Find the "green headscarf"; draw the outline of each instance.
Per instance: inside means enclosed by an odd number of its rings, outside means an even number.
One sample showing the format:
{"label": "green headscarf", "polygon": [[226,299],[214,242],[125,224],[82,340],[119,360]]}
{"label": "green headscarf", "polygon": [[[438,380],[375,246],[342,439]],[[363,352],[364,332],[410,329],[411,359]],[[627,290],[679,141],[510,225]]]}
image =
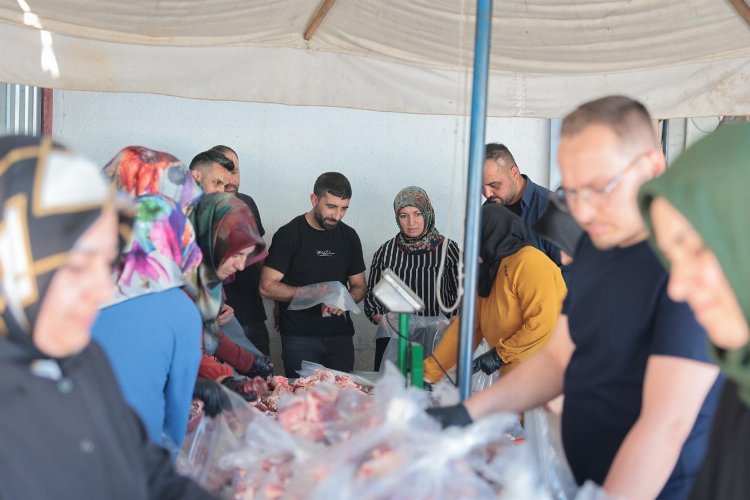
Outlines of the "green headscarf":
{"label": "green headscarf", "polygon": [[193,283],[189,283],[186,289],[193,298],[201,314],[204,325],[204,349],[207,354],[213,354],[219,342],[219,329],[217,320],[222,304],[222,281],[216,272],[225,261],[243,249],[252,246],[256,247],[246,260],[246,267],[264,259],[268,254],[264,240],[258,233],[255,219],[247,204],[232,194],[228,193],[215,193],[205,195],[196,202],[189,218],[195,230],[196,241],[202,252],[203,258]]}
{"label": "green headscarf", "polygon": [[[685,151],[665,174],[643,185],[639,193],[639,204],[644,220],[653,234],[650,206],[655,197],[663,197],[685,216],[717,258],[736,296],[746,321],[750,325],[750,236],[748,221],[750,210],[750,197],[748,191],[750,184],[750,123],[740,123],[720,128]],[[728,351],[711,344],[711,351],[724,373],[739,384],[741,400],[750,407],[750,342],[740,348]],[[652,236],[651,244],[656,248],[655,242]]]}

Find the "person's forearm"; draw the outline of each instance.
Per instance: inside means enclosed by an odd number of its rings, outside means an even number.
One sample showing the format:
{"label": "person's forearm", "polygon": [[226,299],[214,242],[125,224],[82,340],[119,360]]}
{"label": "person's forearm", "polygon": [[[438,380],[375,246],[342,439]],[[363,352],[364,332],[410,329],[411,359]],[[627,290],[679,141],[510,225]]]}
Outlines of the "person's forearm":
{"label": "person's forearm", "polygon": [[501,376],[499,380],[488,388],[474,395],[464,403],[473,420],[494,412],[512,412],[519,413],[537,407],[562,393],[564,368],[546,349],[533,355],[507,374]]}
{"label": "person's forearm", "polygon": [[365,285],[353,285],[349,290],[350,295],[356,304],[363,300],[366,294],[367,289]]}
{"label": "person's forearm", "polygon": [[607,493],[627,499],[655,498],[663,488],[674,468],[684,443],[685,436],[683,432],[677,432],[665,425],[647,423],[639,420],[631,429],[620,447],[606,478],[603,487]]}
{"label": "person's forearm", "polygon": [[284,302],[290,302],[293,298],[298,288],[273,280],[266,280],[261,282],[259,289],[261,296],[272,300]]}
{"label": "person's forearm", "polygon": [[219,343],[214,354],[216,358],[234,367],[237,372],[243,374],[247,374],[253,366],[255,361],[255,356],[239,346],[228,337],[222,333],[220,336]]}

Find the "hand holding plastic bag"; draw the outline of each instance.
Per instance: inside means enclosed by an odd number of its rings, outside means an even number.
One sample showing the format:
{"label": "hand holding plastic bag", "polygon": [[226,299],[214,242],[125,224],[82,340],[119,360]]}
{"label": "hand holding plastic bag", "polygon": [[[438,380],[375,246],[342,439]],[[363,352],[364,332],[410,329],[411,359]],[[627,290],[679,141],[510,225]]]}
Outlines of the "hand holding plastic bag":
{"label": "hand holding plastic bag", "polygon": [[344,285],[337,281],[328,281],[309,285],[297,288],[295,295],[288,307],[288,310],[299,310],[308,309],[319,304],[323,304],[341,310],[359,314],[360,310],[347,289]]}

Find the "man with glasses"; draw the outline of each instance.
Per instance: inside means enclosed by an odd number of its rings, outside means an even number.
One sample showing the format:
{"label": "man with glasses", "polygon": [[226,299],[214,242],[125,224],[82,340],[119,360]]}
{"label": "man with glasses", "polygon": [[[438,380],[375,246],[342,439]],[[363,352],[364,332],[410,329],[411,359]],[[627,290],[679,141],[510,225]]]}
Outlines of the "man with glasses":
{"label": "man with glasses", "polygon": [[704,454],[717,393],[717,369],[708,362],[704,334],[686,305],[673,303],[666,294],[668,277],[647,240],[648,233],[639,214],[636,197],[640,185],[663,172],[666,166],[648,113],[641,103],[616,95],[584,104],[564,118],[558,155],[563,183],[554,200],[571,213],[585,233],[578,244],[568,282],[569,292],[563,306],[563,312],[547,346],[487,390],[456,406],[432,410],[445,425],[462,424],[496,411],[522,412],[545,403],[565,391],[561,433],[565,452],[578,484],[590,480],[603,485],[608,493],[625,498],[686,498]]}
{"label": "man with glasses", "polygon": [[504,205],[521,218],[534,246],[543,252],[559,266],[561,262],[560,249],[550,242],[539,236],[534,229],[534,225],[542,216],[552,193],[547,189],[532,182],[526,175],[522,174],[511,152],[505,145],[497,143],[488,143],[486,147],[485,163],[483,169],[483,195],[486,199],[485,204],[494,203]]}

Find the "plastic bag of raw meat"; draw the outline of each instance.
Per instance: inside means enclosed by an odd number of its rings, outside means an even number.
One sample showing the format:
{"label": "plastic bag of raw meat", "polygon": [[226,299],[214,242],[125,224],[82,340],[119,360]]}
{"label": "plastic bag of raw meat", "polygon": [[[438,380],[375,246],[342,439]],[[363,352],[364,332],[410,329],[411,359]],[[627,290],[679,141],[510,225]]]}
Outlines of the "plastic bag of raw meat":
{"label": "plastic bag of raw meat", "polygon": [[[337,450],[340,444],[350,439],[353,434],[364,432],[376,422],[372,414],[373,398],[358,390],[350,387],[338,387],[326,382],[321,382],[301,391],[282,395],[279,401],[276,419],[265,416],[255,419],[246,431],[243,448],[225,456],[219,465],[230,470],[235,470],[234,499],[248,499],[307,498],[310,490],[316,486],[317,478],[313,475],[314,467],[329,450]],[[293,494],[288,485],[293,481],[311,484],[298,494]]]}
{"label": "plastic bag of raw meat", "polygon": [[361,481],[371,477],[385,475],[403,465],[400,455],[392,454],[391,450],[403,448],[410,441],[412,430],[421,433],[423,429],[432,429],[433,434],[439,432],[440,425],[424,413],[428,397],[424,391],[414,388],[406,388],[404,378],[393,367],[377,382],[373,396],[369,396],[370,408],[359,412],[351,426],[351,433],[348,440],[339,442],[328,448],[325,453],[306,465],[307,473],[296,477],[289,491],[291,497],[300,496],[306,498],[355,498]]}
{"label": "plastic bag of raw meat", "polygon": [[524,413],[524,425],[527,441],[538,465],[541,480],[554,500],[567,500],[575,497],[578,488],[563,451],[560,433],[560,423],[559,416],[553,414],[540,407]]}
{"label": "plastic bag of raw meat", "polygon": [[[410,315],[409,322],[409,340],[423,345],[423,354],[425,358],[431,355],[447,329],[451,321],[442,315],[436,316],[426,316]],[[385,362],[389,361],[396,364],[398,356],[398,342],[399,334],[397,330],[399,323],[399,313],[388,313],[382,317],[376,333],[376,338],[388,336],[390,340],[384,352],[380,370],[382,374],[385,370]]]}
{"label": "plastic bag of raw meat", "polygon": [[[404,387],[404,378],[389,364],[385,376],[377,382],[371,414],[379,423],[366,431],[353,435],[350,440],[328,451],[308,466],[310,473],[296,478],[290,487],[290,493],[316,499],[366,498],[371,499],[419,499],[496,498],[505,491],[518,495],[510,498],[546,498],[536,494],[539,490],[531,459],[525,453],[523,445],[515,445],[506,432],[517,420],[515,415],[497,415],[483,419],[466,428],[443,429],[423,411],[428,403],[428,394],[412,387]],[[490,463],[501,470],[490,476],[485,473]],[[510,467],[524,472],[502,473]]]}
{"label": "plastic bag of raw meat", "polygon": [[347,440],[351,435],[372,425],[370,409],[373,405],[373,398],[356,388],[345,386],[343,387],[326,382],[321,382],[304,391],[283,395],[278,404],[277,421],[288,431],[295,435],[312,441],[332,444]]}
{"label": "plastic bag of raw meat", "polygon": [[353,374],[331,369],[320,364],[304,360],[301,364],[301,368],[297,372],[301,378],[294,383],[296,389],[304,386],[307,384],[312,385],[322,382],[327,382],[342,388],[347,387],[357,389],[368,394],[373,389],[375,384],[369,380]]}
{"label": "plastic bag of raw meat", "polygon": [[298,287],[293,298],[288,307],[289,310],[298,310],[307,309],[320,304],[323,304],[356,314],[360,313],[360,310],[347,289],[343,284],[337,281],[329,281],[327,282],[317,283],[305,286]]}
{"label": "plastic bag of raw meat", "polygon": [[262,415],[247,429],[241,448],[224,456],[219,463],[223,469],[234,471],[235,475],[233,487],[235,499],[266,499],[295,498],[288,493],[288,486],[295,476],[307,472],[307,464],[325,452],[325,446],[294,435],[273,418]]}
{"label": "plastic bag of raw meat", "polygon": [[202,413],[192,418],[190,428],[176,459],[176,467],[180,473],[191,477],[209,491],[219,494],[231,486],[234,474],[232,470],[224,470],[219,467],[219,462],[223,456],[241,448],[244,435],[250,423],[261,415],[236,394],[222,387],[225,397],[225,407],[221,413],[212,418]]}

